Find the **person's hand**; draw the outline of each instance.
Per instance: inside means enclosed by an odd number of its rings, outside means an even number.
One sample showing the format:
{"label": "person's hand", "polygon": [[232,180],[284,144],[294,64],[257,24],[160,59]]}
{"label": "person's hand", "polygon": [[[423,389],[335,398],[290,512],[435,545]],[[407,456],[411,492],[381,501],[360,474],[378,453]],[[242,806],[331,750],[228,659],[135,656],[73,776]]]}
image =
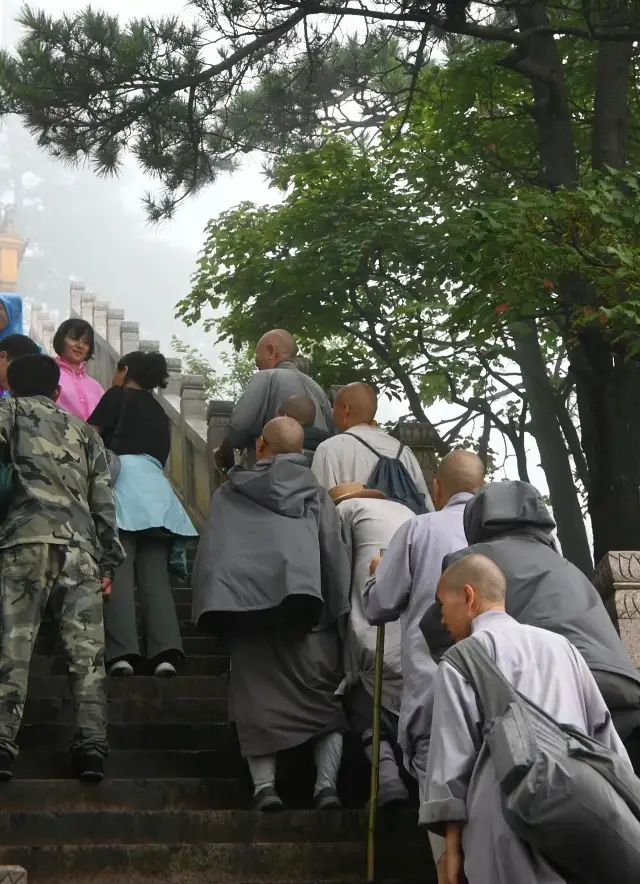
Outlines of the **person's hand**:
{"label": "person's hand", "polygon": [[226,473],[227,469],[226,464],[224,458],[224,453],[219,446],[214,450],[213,454],[213,458],[214,464],[217,470],[221,473]]}
{"label": "person's hand", "polygon": [[102,577],[101,580],[101,590],[103,598],[104,599],[108,598],[111,594],[112,590],[112,578],[108,577]]}
{"label": "person's hand", "polygon": [[376,555],[371,560],[369,568],[369,573],[372,577],[375,573],[382,560],[382,556]]}

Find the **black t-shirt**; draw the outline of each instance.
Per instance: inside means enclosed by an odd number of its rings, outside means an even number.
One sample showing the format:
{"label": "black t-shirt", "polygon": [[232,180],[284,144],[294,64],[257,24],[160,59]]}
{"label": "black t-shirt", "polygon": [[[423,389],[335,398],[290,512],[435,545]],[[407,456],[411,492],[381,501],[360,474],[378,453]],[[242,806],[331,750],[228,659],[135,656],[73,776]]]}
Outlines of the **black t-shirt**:
{"label": "black t-shirt", "polygon": [[89,424],[100,427],[103,440],[107,447],[111,447],[111,440],[119,418],[121,407],[125,408],[123,421],[115,449],[117,455],[136,454],[144,454],[154,457],[164,465],[169,455],[170,447],[170,432],[168,416],[160,404],[149,391],[140,390],[114,386],[105,393],[88,420]]}

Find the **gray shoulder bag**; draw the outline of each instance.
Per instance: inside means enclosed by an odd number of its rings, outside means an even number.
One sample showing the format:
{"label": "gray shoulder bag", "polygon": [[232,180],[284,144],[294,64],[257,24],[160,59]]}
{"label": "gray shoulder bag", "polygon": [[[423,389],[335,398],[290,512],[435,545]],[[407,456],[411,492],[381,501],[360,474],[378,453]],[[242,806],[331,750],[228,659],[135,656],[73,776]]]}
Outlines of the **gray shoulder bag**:
{"label": "gray shoulder bag", "polygon": [[481,644],[471,637],[447,650],[443,659],[456,669],[474,689],[483,722],[483,732],[501,789],[504,816],[512,831],[548,860],[571,884],[600,884],[609,880],[621,884],[637,884],[640,880],[640,781],[616,753],[572,726],[560,724],[512,687]]}

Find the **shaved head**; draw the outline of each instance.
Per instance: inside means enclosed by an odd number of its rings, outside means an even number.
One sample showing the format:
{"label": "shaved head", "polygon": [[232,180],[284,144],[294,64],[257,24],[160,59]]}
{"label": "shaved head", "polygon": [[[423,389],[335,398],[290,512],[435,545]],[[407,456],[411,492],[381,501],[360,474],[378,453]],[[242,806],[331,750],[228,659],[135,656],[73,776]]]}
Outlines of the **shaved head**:
{"label": "shaved head", "polygon": [[303,395],[294,395],[284,400],[278,408],[278,416],[287,416],[299,422],[303,427],[313,425],[316,417],[316,405],[312,399]]}
{"label": "shaved head", "polygon": [[336,426],[343,432],[351,427],[363,424],[370,424],[374,421],[377,410],[378,401],[376,391],[367,383],[351,383],[340,389],[335,399],[333,416]]}
{"label": "shaved head", "polygon": [[470,554],[455,562],[443,573],[438,584],[437,597],[441,604],[442,621],[455,640],[460,641],[468,637],[472,632],[473,620],[489,611],[504,611],[507,583],[504,574],[488,557],[478,554]]}
{"label": "shaved head", "polygon": [[297,345],[293,335],[283,329],[275,329],[266,333],[259,341],[256,347],[256,365],[261,370],[277,367],[282,361],[294,361],[297,354]]}
{"label": "shaved head", "polygon": [[458,449],[448,453],[440,462],[435,475],[433,500],[435,507],[439,510],[444,507],[453,495],[464,492],[472,494],[476,494],[484,484],[485,478],[485,470],[484,465],[480,457],[472,451]]}
{"label": "shaved head", "polygon": [[271,457],[281,454],[301,453],[303,447],[304,437],[304,431],[299,422],[290,417],[276,417],[267,423],[263,430],[260,442],[264,443],[264,449],[260,458]]}
{"label": "shaved head", "polygon": [[490,603],[504,604],[506,594],[507,584],[505,576],[498,566],[488,557],[478,554],[470,554],[452,564],[441,576],[439,586],[446,591],[459,592],[466,585],[471,586],[481,600]]}

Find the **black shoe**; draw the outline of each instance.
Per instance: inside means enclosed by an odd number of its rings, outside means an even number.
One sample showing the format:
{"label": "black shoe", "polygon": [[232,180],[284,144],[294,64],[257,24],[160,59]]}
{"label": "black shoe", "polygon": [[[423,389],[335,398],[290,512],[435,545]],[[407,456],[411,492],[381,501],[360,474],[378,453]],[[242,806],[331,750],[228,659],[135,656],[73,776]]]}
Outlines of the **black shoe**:
{"label": "black shoe", "polygon": [[279,812],[284,810],[284,806],[274,787],[268,786],[261,789],[258,793],[254,795],[254,809],[258,811],[270,813]]}
{"label": "black shoe", "polygon": [[13,774],[14,757],[8,752],[0,749],[0,782],[7,782],[11,781]]}
{"label": "black shoe", "polygon": [[102,757],[94,753],[88,754],[78,753],[73,755],[73,771],[76,778],[84,782],[93,783],[98,783],[102,781],[104,777],[104,765]]}
{"label": "black shoe", "polygon": [[339,810],[342,808],[342,804],[338,796],[336,789],[331,787],[326,787],[317,792],[314,798],[316,809],[320,811],[333,810]]}

